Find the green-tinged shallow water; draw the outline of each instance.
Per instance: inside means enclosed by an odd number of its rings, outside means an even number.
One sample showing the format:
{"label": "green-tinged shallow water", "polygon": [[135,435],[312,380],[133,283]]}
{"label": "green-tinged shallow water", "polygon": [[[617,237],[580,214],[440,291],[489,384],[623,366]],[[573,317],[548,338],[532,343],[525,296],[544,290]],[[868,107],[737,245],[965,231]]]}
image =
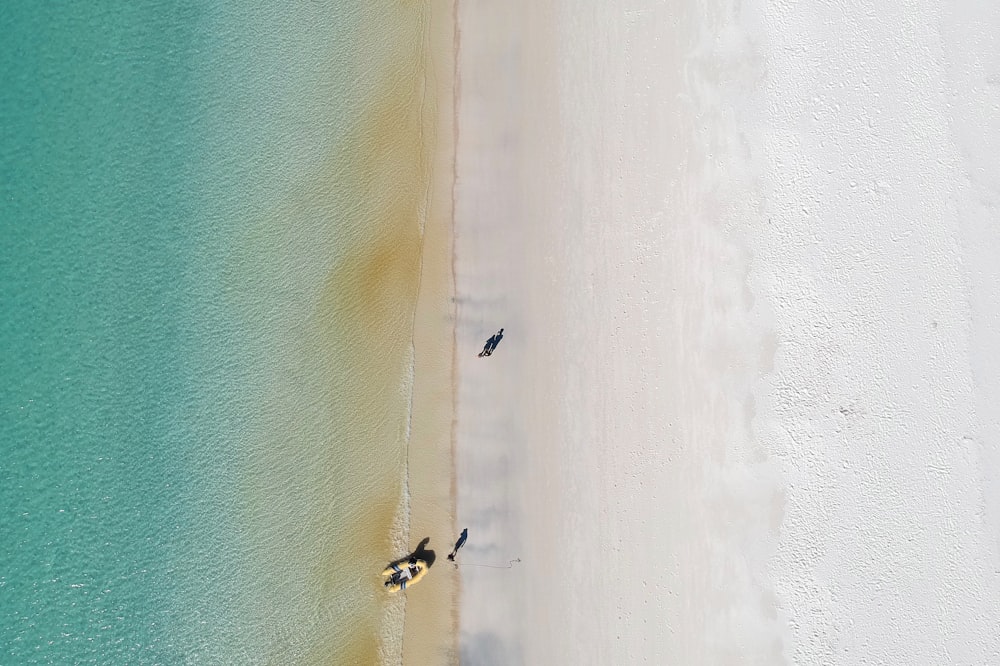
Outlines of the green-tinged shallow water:
{"label": "green-tinged shallow water", "polygon": [[410,333],[419,267],[419,219],[428,168],[419,89],[425,10],[421,3],[365,2],[232,3],[143,1],[42,3],[17,0],[0,5],[0,578],[0,664],[131,664],[372,663],[378,651],[393,653],[378,637],[394,633],[376,578],[391,550],[401,499],[409,389]]}

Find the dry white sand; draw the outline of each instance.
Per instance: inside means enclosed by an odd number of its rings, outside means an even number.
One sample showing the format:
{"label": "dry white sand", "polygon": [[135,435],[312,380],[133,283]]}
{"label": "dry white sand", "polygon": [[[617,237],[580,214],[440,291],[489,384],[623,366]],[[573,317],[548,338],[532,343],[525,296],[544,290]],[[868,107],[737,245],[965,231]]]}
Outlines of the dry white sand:
{"label": "dry white sand", "polygon": [[[455,247],[459,354],[456,453],[459,528],[469,527],[469,542],[461,554],[460,652],[462,664],[717,664],[1000,663],[1000,561],[997,540],[1000,518],[1000,231],[996,224],[1000,113],[1000,12],[981,2],[947,10],[929,1],[887,9],[838,4],[743,2],[739,12],[723,2],[532,3],[461,2]],[[475,358],[484,340],[502,325],[506,336],[492,358]]]}

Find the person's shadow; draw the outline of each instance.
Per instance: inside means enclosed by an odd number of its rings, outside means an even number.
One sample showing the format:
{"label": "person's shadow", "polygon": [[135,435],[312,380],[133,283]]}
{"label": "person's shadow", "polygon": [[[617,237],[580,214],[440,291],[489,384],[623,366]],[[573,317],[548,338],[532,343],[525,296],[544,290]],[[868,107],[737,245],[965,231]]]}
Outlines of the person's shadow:
{"label": "person's shadow", "polygon": [[436,559],[436,554],[434,550],[428,549],[426,547],[430,540],[430,537],[425,537],[418,545],[414,551],[408,555],[391,563],[394,564],[401,564],[413,558],[426,562],[428,569],[432,567]]}

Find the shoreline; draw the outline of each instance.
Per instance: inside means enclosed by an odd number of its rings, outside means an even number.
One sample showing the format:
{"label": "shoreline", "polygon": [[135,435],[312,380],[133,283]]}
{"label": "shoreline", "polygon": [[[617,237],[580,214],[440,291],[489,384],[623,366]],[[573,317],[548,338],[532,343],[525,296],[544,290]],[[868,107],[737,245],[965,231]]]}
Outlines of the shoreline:
{"label": "shoreline", "polygon": [[430,3],[426,13],[425,68],[422,110],[425,136],[431,136],[430,177],[425,205],[419,289],[413,322],[413,379],[407,480],[409,550],[428,538],[425,549],[434,552],[434,560],[425,583],[405,592],[401,663],[413,666],[456,662],[455,619],[458,581],[445,556],[450,551],[454,530],[454,466],[453,462],[454,380],[454,296],[453,255],[454,111],[456,84],[454,77],[454,3],[450,0]]}

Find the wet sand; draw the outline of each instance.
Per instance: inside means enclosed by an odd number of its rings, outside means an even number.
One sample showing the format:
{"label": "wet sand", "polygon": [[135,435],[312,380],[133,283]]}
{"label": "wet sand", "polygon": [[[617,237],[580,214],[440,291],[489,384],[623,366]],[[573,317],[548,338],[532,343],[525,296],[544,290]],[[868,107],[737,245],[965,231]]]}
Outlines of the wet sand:
{"label": "wet sand", "polygon": [[456,609],[458,589],[458,574],[446,559],[455,538],[452,435],[454,392],[454,303],[452,223],[452,191],[454,179],[454,19],[452,2],[432,2],[423,16],[426,20],[425,35],[426,77],[424,81],[422,115],[425,125],[425,138],[432,136],[431,177],[426,197],[425,225],[423,231],[419,293],[413,325],[413,396],[408,457],[409,549],[428,539],[423,549],[434,552],[434,561],[423,583],[405,592],[405,618],[401,663],[415,666],[456,663]]}

